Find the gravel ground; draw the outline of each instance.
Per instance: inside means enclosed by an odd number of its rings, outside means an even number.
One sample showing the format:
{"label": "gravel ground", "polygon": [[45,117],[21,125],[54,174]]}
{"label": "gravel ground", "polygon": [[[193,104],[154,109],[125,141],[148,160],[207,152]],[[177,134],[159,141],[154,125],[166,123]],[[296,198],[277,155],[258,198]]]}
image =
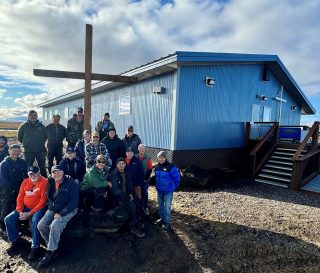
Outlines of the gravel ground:
{"label": "gravel ground", "polygon": [[[11,257],[6,254],[5,250],[8,246],[7,242],[0,240],[0,272],[108,272],[114,273],[127,272],[195,273],[199,272],[234,273],[263,273],[272,272],[287,273],[320,272],[320,233],[319,229],[320,209],[319,197],[311,196],[303,193],[261,184],[254,184],[243,181],[236,180],[231,182],[217,183],[207,189],[182,189],[175,193],[172,218],[172,225],[175,231],[171,233],[167,233],[149,223],[146,227],[147,237],[139,240],[129,233],[94,235],[80,239],[67,239],[61,247],[61,251],[54,265],[40,271],[36,267],[37,263],[31,263],[27,261],[28,250],[28,241],[19,255]],[[156,193],[154,187],[150,187],[151,210],[153,214],[150,221],[156,218]]]}

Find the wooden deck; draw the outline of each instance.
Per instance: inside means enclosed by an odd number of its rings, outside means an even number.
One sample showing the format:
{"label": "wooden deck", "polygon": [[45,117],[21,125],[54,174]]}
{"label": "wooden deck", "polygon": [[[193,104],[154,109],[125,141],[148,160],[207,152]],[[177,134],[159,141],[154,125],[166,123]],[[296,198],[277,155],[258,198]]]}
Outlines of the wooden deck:
{"label": "wooden deck", "polygon": [[315,177],[309,182],[303,186],[300,190],[306,192],[317,195],[320,195],[320,174]]}

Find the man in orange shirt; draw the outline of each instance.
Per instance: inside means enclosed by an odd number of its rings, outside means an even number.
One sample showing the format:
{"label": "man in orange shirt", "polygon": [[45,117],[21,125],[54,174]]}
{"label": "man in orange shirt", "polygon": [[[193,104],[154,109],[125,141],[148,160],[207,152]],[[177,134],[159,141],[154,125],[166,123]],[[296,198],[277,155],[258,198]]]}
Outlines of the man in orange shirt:
{"label": "man in orange shirt", "polygon": [[17,205],[15,210],[5,217],[4,221],[7,229],[8,239],[11,244],[10,248],[7,249],[8,254],[13,254],[19,249],[21,244],[21,240],[18,232],[16,223],[18,219],[23,220],[27,220],[32,216],[32,240],[31,251],[28,257],[29,260],[33,260],[37,258],[39,253],[40,247],[40,239],[41,237],[37,225],[40,220],[44,214],[46,210],[46,204],[47,200],[46,193],[48,182],[45,178],[41,176],[39,168],[35,166],[31,166],[28,170],[28,174],[29,178],[26,179],[22,182],[17,199]]}

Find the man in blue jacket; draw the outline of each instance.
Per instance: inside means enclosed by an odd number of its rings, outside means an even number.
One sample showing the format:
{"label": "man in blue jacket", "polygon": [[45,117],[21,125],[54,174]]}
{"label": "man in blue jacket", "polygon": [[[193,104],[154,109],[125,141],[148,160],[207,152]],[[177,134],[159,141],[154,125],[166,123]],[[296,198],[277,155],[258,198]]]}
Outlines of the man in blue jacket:
{"label": "man in blue jacket", "polygon": [[44,267],[50,265],[56,256],[56,252],[60,240],[60,236],[67,224],[77,212],[78,208],[79,191],[78,184],[71,177],[64,174],[64,170],[58,165],[52,166],[51,173],[52,177],[48,178],[47,200],[48,198],[48,210],[40,221],[37,226],[41,234],[47,245],[45,257],[39,262],[39,267]]}
{"label": "man in blue jacket", "polygon": [[158,204],[159,214],[160,218],[156,222],[157,225],[161,225],[164,230],[167,231],[171,230],[170,222],[171,212],[171,208],[173,197],[173,192],[178,188],[180,181],[180,175],[177,167],[167,161],[166,156],[166,151],[160,151],[157,155],[158,164],[155,168],[156,183],[156,187],[158,194]]}

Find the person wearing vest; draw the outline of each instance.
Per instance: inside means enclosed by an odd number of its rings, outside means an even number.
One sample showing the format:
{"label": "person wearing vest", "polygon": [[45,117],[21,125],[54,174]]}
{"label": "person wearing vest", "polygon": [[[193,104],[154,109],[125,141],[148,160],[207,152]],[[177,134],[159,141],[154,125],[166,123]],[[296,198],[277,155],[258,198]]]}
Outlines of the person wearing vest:
{"label": "person wearing vest", "polygon": [[3,193],[3,203],[1,212],[0,223],[1,232],[5,232],[6,230],[4,219],[16,206],[16,201],[22,181],[27,177],[27,164],[25,160],[20,158],[21,150],[21,146],[18,144],[13,144],[9,146],[9,156],[2,161],[0,165],[0,185],[2,189]]}
{"label": "person wearing vest", "polygon": [[146,146],[143,144],[139,144],[138,149],[139,153],[135,155],[140,161],[142,164],[144,171],[144,177],[143,182],[141,188],[141,196],[142,208],[145,215],[149,215],[150,214],[148,206],[148,183],[152,170],[152,163],[151,159],[146,153]]}

